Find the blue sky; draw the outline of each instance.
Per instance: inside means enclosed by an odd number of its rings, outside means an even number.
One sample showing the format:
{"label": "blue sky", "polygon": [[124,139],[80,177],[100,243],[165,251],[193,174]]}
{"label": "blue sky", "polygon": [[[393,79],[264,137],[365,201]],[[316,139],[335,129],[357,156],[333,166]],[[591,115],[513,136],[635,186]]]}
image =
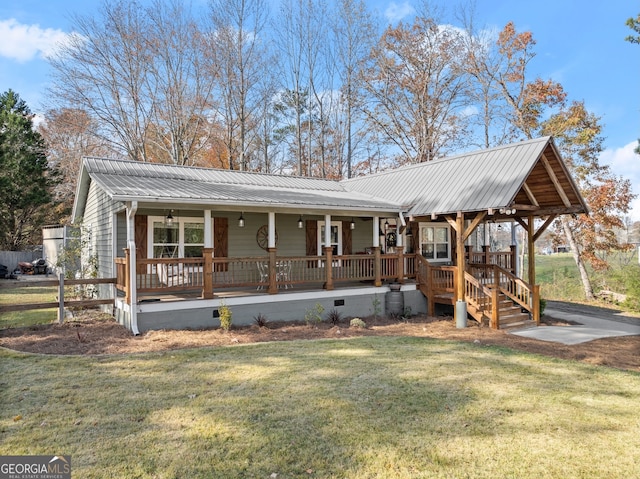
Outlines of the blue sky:
{"label": "blue sky", "polygon": [[[625,25],[625,20],[640,13],[640,4],[626,0],[609,0],[605,2],[588,2],[573,0],[539,0],[535,2],[524,2],[513,0],[476,0],[477,19],[484,27],[501,29],[508,21],[513,21],[518,31],[530,30],[537,42],[535,49],[537,55],[532,64],[534,72],[543,78],[550,78],[561,83],[571,99],[584,101],[588,109],[603,119],[606,150],[600,160],[611,165],[616,173],[632,180],[635,192],[640,194],[640,157],[632,153],[640,132],[640,46],[623,41],[631,32]],[[18,92],[35,113],[42,111],[50,71],[44,57],[55,43],[71,32],[70,14],[92,14],[97,8],[101,0],[3,0],[0,4],[0,92],[12,89]],[[388,21],[411,20],[418,2],[369,0],[370,8]],[[640,221],[640,198],[634,202],[631,218]],[[194,4],[205,4],[207,0],[193,0]]]}

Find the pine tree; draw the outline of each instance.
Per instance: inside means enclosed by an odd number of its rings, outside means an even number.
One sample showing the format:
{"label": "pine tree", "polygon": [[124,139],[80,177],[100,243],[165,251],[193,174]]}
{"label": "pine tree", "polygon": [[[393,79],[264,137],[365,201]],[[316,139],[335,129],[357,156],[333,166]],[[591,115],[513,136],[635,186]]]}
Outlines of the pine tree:
{"label": "pine tree", "polygon": [[0,249],[16,251],[22,249],[39,236],[41,226],[38,222],[38,212],[42,211],[44,206],[51,203],[51,190],[56,181],[56,175],[48,166],[43,138],[33,128],[33,114],[19,95],[10,89],[0,96]]}

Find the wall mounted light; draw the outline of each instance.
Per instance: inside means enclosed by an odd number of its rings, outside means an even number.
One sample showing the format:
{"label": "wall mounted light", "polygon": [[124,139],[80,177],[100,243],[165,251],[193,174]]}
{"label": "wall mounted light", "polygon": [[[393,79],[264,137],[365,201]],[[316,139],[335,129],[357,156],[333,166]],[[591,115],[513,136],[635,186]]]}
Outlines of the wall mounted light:
{"label": "wall mounted light", "polygon": [[297,223],[297,225],[298,229],[302,229],[304,225],[301,214]]}
{"label": "wall mounted light", "polygon": [[355,223],[353,217],[350,223],[350,229],[353,230],[355,229]]}
{"label": "wall mounted light", "polygon": [[172,226],[174,219],[172,212],[174,210],[170,210],[170,211],[166,217],[165,220],[166,225],[168,226]]}
{"label": "wall mounted light", "polygon": [[243,213],[242,212],[238,220],[238,227],[243,228],[245,225],[245,221],[243,217]]}

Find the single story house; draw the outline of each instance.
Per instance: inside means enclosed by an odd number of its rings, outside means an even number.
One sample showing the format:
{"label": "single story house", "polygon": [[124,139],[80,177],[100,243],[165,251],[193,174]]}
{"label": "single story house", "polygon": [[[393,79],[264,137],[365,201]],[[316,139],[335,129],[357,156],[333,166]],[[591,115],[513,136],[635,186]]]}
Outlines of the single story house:
{"label": "single story house", "polygon": [[299,320],[319,304],[327,312],[334,309],[345,317],[387,313],[389,293],[395,293],[393,307],[431,314],[436,303],[454,304],[458,321],[469,316],[499,329],[510,322],[539,321],[539,296],[533,260],[524,279],[516,277],[514,252],[475,251],[469,239],[481,223],[516,221],[528,234],[529,248],[558,215],[587,213],[587,208],[551,137],[544,137],[340,181],[94,158],[83,158],[73,212],[74,222],[82,222],[97,261],[100,277],[117,277],[115,316],[135,334],[152,329],[217,327],[217,312],[222,303],[232,308],[234,324],[250,324],[259,313],[273,320]]}

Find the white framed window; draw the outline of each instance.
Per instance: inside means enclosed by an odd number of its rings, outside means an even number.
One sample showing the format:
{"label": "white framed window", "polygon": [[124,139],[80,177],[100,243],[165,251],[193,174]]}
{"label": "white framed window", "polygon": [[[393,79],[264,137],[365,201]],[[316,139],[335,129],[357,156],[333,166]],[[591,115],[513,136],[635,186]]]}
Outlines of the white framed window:
{"label": "white framed window", "polygon": [[148,219],[148,250],[151,258],[169,258],[202,257],[204,244],[204,218],[193,217],[175,218],[170,226],[167,224],[164,217],[154,217],[150,216]]}
{"label": "white framed window", "polygon": [[420,223],[420,253],[427,259],[435,262],[442,261],[451,261],[451,241],[450,228],[440,223]]}
{"label": "white framed window", "polygon": [[[332,221],[331,226],[330,239],[333,252],[331,253],[334,255],[342,255],[342,221]],[[324,255],[325,239],[325,221],[318,221],[318,226],[317,230],[318,232],[317,243],[318,247],[317,251],[319,256]]]}

